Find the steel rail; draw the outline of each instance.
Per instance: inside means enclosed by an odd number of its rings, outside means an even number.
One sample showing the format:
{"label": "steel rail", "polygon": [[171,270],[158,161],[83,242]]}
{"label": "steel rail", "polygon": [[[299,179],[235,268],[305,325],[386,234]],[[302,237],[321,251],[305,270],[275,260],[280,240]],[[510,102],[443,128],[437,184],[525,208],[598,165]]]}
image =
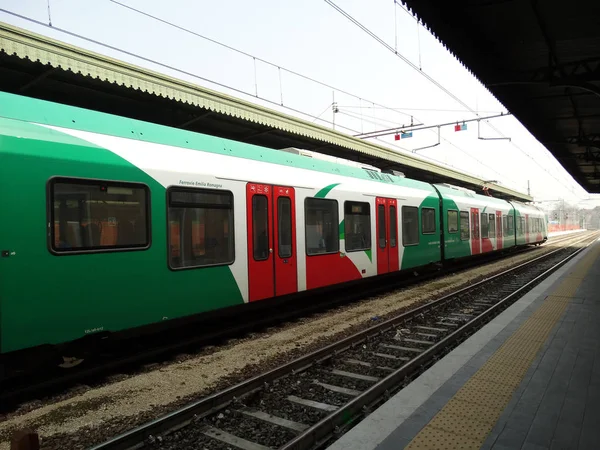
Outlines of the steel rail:
{"label": "steel rail", "polygon": [[[467,286],[429,303],[420,306],[294,360],[271,370],[189,404],[179,409],[119,435],[90,449],[91,450],[110,450],[139,448],[149,436],[175,431],[188,425],[193,418],[206,416],[224,409],[241,397],[250,395],[277,379],[289,374],[304,370],[316,363],[324,361],[378,334],[383,333],[398,324],[409,320],[425,312],[434,310],[448,303],[455,301],[457,296],[551,256],[566,249],[560,248],[550,252]],[[423,366],[450,344],[454,342],[529,286],[551,273],[597,240],[598,234],[594,232],[593,239],[588,235],[574,242],[574,244],[589,240],[588,244],[572,253],[525,285],[521,287],[468,323],[464,325],[375,385],[371,387],[354,399],[283,446],[282,449],[292,449],[307,448],[318,443],[335,432],[336,428],[348,423],[348,415],[357,416],[364,407],[384,396],[386,391],[403,379],[412,371]]]}
{"label": "steel rail", "polygon": [[[279,448],[279,450],[296,450],[312,448],[318,445],[335,434],[341,434],[339,427],[343,426],[347,427],[351,422],[355,422],[371,406],[389,395],[389,391],[396,387],[412,374],[430,363],[440,354],[446,353],[448,348],[461,341],[464,336],[471,334],[472,330],[487,322],[491,316],[495,316],[502,310],[506,309],[521,292],[536,284],[573,258],[597,240],[593,239],[584,247],[577,250],[492,306],[479,315],[450,334],[379,382],[369,388],[349,402],[314,425],[288,443]],[[348,417],[353,417],[349,421]]]}

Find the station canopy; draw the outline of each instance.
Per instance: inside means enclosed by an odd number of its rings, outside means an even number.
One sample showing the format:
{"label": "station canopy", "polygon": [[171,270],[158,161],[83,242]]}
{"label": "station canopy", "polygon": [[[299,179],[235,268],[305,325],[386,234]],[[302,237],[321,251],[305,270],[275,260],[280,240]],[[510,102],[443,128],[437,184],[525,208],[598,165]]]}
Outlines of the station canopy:
{"label": "station canopy", "polygon": [[7,24],[0,22],[0,90],[183,129],[212,135],[275,149],[297,148],[358,162],[376,167],[384,172],[401,172],[407,177],[430,182],[452,184],[481,193],[485,186],[493,197],[530,201],[532,197],[500,185],[424,160],[279,112],[175,78],[102,55]]}
{"label": "station canopy", "polygon": [[427,0],[403,0],[405,4],[459,61],[493,93],[497,98],[555,157],[580,185],[590,193],[600,193],[600,0],[574,0],[566,2],[551,0],[467,0],[463,2]]}

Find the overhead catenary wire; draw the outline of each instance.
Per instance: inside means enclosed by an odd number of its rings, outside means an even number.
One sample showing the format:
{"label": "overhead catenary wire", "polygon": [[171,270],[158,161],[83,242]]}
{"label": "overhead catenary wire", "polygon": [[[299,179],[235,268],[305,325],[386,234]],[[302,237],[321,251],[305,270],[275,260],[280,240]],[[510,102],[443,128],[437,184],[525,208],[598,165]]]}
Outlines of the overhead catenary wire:
{"label": "overhead catenary wire", "polygon": [[[459,146],[447,139],[438,134],[438,138],[459,151],[482,166],[491,171],[497,175],[504,178],[512,183],[517,186],[519,186],[522,184],[511,178],[502,174],[492,167],[483,162]],[[449,164],[436,158],[426,155],[421,154],[420,156],[445,165],[449,165]],[[358,120],[360,117],[352,113],[348,112],[340,111],[339,113],[350,117]],[[383,126],[383,123],[375,123],[371,121],[366,121],[375,125],[379,125]],[[437,125],[433,125],[426,128],[433,128],[440,127]],[[414,153],[414,149],[410,151]]]}
{"label": "overhead catenary wire", "polygon": [[[323,0],[328,4],[346,18],[379,43],[385,48],[395,55],[437,87],[469,111],[479,117],[479,115],[477,111],[473,109],[454,94],[434,79],[403,55],[397,51],[381,38],[367,27],[361,23],[351,15],[338,6],[331,0]],[[565,185],[562,181],[551,173],[544,167],[521,148],[513,143],[514,146],[532,160],[538,166],[567,189],[571,189],[570,187]],[[500,134],[498,129],[486,122],[493,130]],[[412,15],[408,10],[407,13]]]}
{"label": "overhead catenary wire", "polygon": [[194,31],[161,18],[142,10],[123,3],[117,0],[108,0],[109,2],[159,22],[215,44],[227,49],[278,69],[303,79],[320,85],[357,99],[362,99],[386,109],[387,107],[342,89],[340,89],[329,84],[287,68],[244,51],[236,48],[212,38],[206,36]]}
{"label": "overhead catenary wire", "polygon": [[[399,107],[387,107],[384,109],[390,109],[400,111],[417,111],[440,112],[455,112],[464,113],[464,109],[450,109],[428,108]],[[358,108],[365,109],[382,109],[376,106],[372,106],[342,105],[338,106],[340,107],[354,109]],[[494,114],[498,114],[502,111],[498,110],[478,110],[479,113]]]}
{"label": "overhead catenary wire", "polygon": [[[541,168],[557,181],[562,184],[566,188],[572,190],[572,187],[569,187],[562,183],[556,176],[551,173],[544,167],[539,164],[528,152],[524,150],[519,146],[512,140],[509,140],[513,147],[514,147],[526,156],[532,160]],[[416,16],[407,9],[405,5],[402,4],[396,0],[394,0],[395,5],[399,7],[411,18],[416,21],[418,27],[421,22]],[[505,134],[499,130],[492,124],[488,122],[484,122],[493,130],[497,133],[502,137],[506,138]],[[550,162],[554,165],[556,162],[550,159]]]}
{"label": "overhead catenary wire", "polygon": [[[387,120],[374,117],[370,116],[365,116],[371,119],[375,119],[376,120],[371,120],[363,118],[355,114],[345,111],[341,111],[341,110],[337,113],[343,115],[344,115],[353,119],[357,120],[361,120],[367,123],[378,126],[389,126],[389,125],[382,122],[377,122],[378,119],[383,121],[387,121]],[[389,121],[390,123],[394,123],[395,122]],[[380,137],[378,136],[373,136],[376,137]]]}
{"label": "overhead catenary wire", "polygon": [[[429,81],[468,110],[473,111],[468,105],[446,88],[422,70],[403,55],[397,51],[386,42],[367,27],[361,23],[348,13],[338,6],[331,0],[323,0],[328,4],[370,36],[395,55],[423,76]],[[109,0],[114,1],[116,0]]]}
{"label": "overhead catenary wire", "polygon": [[[203,35],[199,33],[166,20],[136,8],[130,6],[116,0],[108,0],[109,2],[127,9],[172,27],[208,41],[248,57],[253,58],[254,62],[258,61],[277,68],[280,74],[281,70],[291,74],[349,96],[358,99],[361,104],[363,100],[368,102],[377,107],[387,110],[409,117],[414,118],[411,114],[405,113],[401,110],[394,110],[384,105],[372,101],[333,86],[302,74],[296,71],[285,68],[279,65],[256,56],[221,42],[217,40]],[[336,124],[332,121],[325,121],[330,124],[335,128]],[[281,90],[281,104],[283,107],[283,94]],[[281,74],[280,76],[280,91],[281,89]],[[341,128],[348,130],[348,128],[341,126]],[[256,67],[255,69],[255,81],[256,79]],[[259,89],[256,85],[256,91]],[[257,93],[255,96],[258,97]]]}
{"label": "overhead catenary wire", "polygon": [[[277,102],[263,97],[257,96],[253,94],[226,84],[218,82],[196,74],[155,60],[102,42],[70,31],[56,26],[51,27],[47,24],[38,20],[1,8],[0,12],[11,15],[18,18],[35,24],[43,27],[50,28],[54,30],[71,36],[127,55],[181,74],[216,85],[225,89],[229,89],[235,92],[257,98],[265,102],[281,107],[310,118],[319,120],[330,125],[332,123],[328,120],[320,118],[308,113],[286,105],[281,105]],[[341,128],[352,133],[358,133],[358,130],[343,126],[337,125]]]}

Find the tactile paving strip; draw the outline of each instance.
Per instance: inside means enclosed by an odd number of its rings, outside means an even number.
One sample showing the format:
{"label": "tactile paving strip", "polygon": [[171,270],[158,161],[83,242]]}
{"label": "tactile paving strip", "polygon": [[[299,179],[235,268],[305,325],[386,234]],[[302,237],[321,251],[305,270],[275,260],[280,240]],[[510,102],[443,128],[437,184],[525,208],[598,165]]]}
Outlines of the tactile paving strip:
{"label": "tactile paving strip", "polygon": [[420,450],[479,449],[494,426],[551,331],[564,312],[583,279],[600,254],[600,245],[596,245],[575,267],[563,280],[553,293],[546,298],[541,305],[504,343],[422,430],[415,437],[405,449]]}

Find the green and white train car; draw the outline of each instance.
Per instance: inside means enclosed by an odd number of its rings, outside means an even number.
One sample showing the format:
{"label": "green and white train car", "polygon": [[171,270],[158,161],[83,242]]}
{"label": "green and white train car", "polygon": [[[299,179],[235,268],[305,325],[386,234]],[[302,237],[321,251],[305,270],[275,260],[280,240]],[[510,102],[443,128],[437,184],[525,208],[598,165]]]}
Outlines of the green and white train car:
{"label": "green and white train car", "polygon": [[[443,185],[434,185],[348,164],[342,164],[25,97],[0,92],[0,251],[0,349],[2,356],[49,345],[68,344],[86,336],[139,330],[161,324],[176,324],[179,319],[197,317],[232,306],[302,293],[381,275],[516,246],[543,242],[547,236],[543,212],[532,206],[516,204]],[[508,234],[510,221],[525,219],[523,239]]]}

